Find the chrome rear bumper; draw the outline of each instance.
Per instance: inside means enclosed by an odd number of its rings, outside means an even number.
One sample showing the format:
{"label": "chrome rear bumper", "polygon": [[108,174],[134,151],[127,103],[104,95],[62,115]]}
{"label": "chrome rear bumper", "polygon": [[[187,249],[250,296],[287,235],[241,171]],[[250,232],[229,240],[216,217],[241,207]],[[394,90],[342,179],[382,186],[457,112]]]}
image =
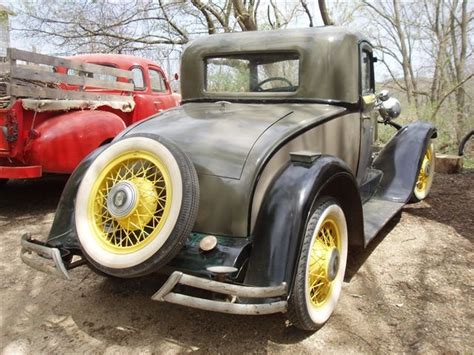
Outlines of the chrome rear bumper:
{"label": "chrome rear bumper", "polygon": [[33,240],[29,234],[24,234],[21,238],[21,258],[24,263],[33,268],[46,273],[55,275],[66,280],[71,280],[63,261],[60,250],[59,249],[40,244],[40,242]]}
{"label": "chrome rear bumper", "polygon": [[[206,279],[185,274],[178,271],[174,271],[159,291],[152,296],[152,299],[156,301],[164,301],[194,308],[224,313],[247,315],[261,315],[281,312],[283,313],[287,311],[287,301],[285,300],[263,303],[247,304],[249,303],[237,303],[238,297],[251,298],[271,298],[287,296],[287,287],[286,283],[272,287],[256,287],[230,284]],[[212,300],[190,296],[178,293],[171,292],[177,284],[184,285],[230,296],[228,302],[224,301]]]}

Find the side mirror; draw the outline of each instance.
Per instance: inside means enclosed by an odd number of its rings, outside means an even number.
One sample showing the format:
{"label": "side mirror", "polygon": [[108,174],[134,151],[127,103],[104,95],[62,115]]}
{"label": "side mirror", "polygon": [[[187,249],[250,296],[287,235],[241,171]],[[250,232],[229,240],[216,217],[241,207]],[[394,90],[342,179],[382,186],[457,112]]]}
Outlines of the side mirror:
{"label": "side mirror", "polygon": [[388,90],[382,90],[377,97],[377,107],[381,116],[384,120],[389,121],[396,118],[400,115],[401,111],[401,107],[400,103],[396,98],[390,97]]}

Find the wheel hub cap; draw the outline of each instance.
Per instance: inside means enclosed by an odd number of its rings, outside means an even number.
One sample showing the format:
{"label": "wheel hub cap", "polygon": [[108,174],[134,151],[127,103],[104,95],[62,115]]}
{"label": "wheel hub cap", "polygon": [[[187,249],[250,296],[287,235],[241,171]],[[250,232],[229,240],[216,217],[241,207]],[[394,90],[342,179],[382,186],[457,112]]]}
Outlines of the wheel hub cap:
{"label": "wheel hub cap", "polygon": [[132,182],[128,181],[123,181],[118,183],[112,187],[107,198],[107,208],[109,212],[114,218],[119,219],[125,218],[133,212],[137,205],[139,197],[139,193],[136,186]]}
{"label": "wheel hub cap", "polygon": [[424,165],[423,168],[425,176],[429,176],[431,173],[431,165],[429,161],[427,160],[426,160]]}
{"label": "wheel hub cap", "polygon": [[317,260],[315,264],[313,265],[313,269],[317,271],[320,275],[328,281],[333,281],[335,278],[339,269],[339,263],[340,257],[338,249],[335,247],[331,247],[327,246],[323,241],[316,241],[316,246],[317,250],[313,251]]}
{"label": "wheel hub cap", "polygon": [[335,279],[339,269],[339,258],[340,260],[339,252],[336,248],[332,248],[332,250],[330,251],[327,263],[327,276],[329,280],[329,281],[333,281]]}

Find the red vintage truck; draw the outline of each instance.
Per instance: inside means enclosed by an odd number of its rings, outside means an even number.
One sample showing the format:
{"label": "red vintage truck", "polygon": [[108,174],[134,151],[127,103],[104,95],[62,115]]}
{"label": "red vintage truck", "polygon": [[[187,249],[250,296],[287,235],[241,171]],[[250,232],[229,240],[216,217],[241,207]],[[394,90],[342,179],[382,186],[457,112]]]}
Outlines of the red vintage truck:
{"label": "red vintage truck", "polygon": [[172,92],[169,81],[160,66],[152,61],[134,56],[111,54],[88,54],[64,58],[54,57],[10,48],[5,62],[0,62],[0,186],[10,179],[40,178],[44,173],[70,174],[85,156],[98,147],[109,142],[126,127],[149,116],[179,104],[181,96]]}

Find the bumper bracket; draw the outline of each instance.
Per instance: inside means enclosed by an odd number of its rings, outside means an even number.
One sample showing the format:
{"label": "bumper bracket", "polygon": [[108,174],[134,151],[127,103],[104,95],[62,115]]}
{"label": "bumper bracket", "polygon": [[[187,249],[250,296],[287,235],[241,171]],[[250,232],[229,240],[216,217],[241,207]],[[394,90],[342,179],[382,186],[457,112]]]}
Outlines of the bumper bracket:
{"label": "bumper bracket", "polygon": [[38,241],[33,240],[30,234],[26,233],[21,238],[21,258],[24,263],[33,268],[46,273],[53,274],[67,280],[71,280],[63,261],[60,250],[57,248],[49,247]]}

